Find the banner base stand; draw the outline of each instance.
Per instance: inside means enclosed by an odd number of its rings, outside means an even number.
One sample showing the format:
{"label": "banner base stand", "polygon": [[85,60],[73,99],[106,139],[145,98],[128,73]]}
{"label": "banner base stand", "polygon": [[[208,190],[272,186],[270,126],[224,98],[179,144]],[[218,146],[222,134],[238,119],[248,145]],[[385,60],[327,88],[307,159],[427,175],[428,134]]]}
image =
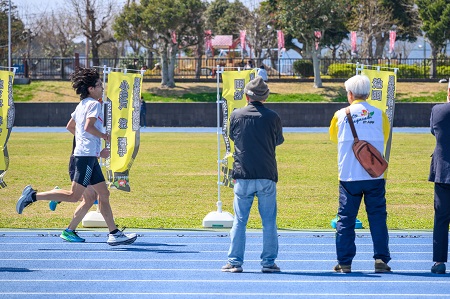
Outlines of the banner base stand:
{"label": "banner base stand", "polygon": [[85,216],[82,221],[82,223],[83,227],[90,228],[106,228],[108,227],[101,213],[97,211],[89,211]]}
{"label": "banner base stand", "polygon": [[206,215],[203,220],[203,227],[218,228],[231,228],[233,224],[234,218],[232,214],[228,212],[222,212],[214,211],[216,212],[211,212]]}

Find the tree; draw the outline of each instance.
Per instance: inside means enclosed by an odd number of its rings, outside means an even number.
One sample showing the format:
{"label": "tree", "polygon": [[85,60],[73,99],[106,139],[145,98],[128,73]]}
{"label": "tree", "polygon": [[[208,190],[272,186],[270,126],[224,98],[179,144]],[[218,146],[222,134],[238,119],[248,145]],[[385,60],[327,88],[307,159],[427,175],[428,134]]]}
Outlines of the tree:
{"label": "tree", "polygon": [[330,28],[326,29],[323,36],[322,40],[320,41],[320,45],[326,47],[330,49],[332,54],[331,55],[333,59],[336,59],[338,49],[342,47],[342,41],[348,37],[349,32],[345,24],[346,15],[343,14],[340,16],[345,18],[337,18],[331,20],[332,24],[331,24]]}
{"label": "tree", "polygon": [[144,15],[144,6],[134,2],[127,4],[115,20],[113,24],[114,34],[115,38],[120,41],[127,41],[135,53],[139,53],[139,45],[146,49],[148,56],[147,66],[153,69],[153,56],[156,52],[156,47],[158,36],[154,30],[153,25],[147,22]]}
{"label": "tree", "polygon": [[139,52],[139,45],[150,51],[152,51],[154,47],[156,38],[157,38],[152,29],[147,27],[142,17],[141,13],[142,7],[134,2],[127,4],[114,21],[113,25],[114,35],[115,38],[120,41],[127,41],[135,54]]}
{"label": "tree", "polygon": [[431,48],[431,53],[433,60],[432,66],[430,71],[433,78],[436,77],[436,59],[438,55],[444,48],[450,36],[450,28],[448,24],[450,24],[450,0],[415,0],[418,7],[419,16],[423,22],[422,30],[425,32],[425,37],[429,40]]}
{"label": "tree", "polygon": [[99,49],[103,44],[114,42],[115,40],[107,29],[108,28],[113,17],[113,11],[116,4],[115,0],[68,0],[72,7],[79,22],[79,24],[83,34],[89,42],[93,60],[93,64],[99,66]]}
{"label": "tree", "polygon": [[334,23],[333,20],[338,20],[343,18],[348,10],[347,1],[343,0],[314,0],[308,1],[286,0],[280,0],[276,1],[271,1],[277,6],[277,17],[284,29],[303,44],[303,58],[308,57],[312,57],[314,68],[314,87],[322,87],[322,82],[320,74],[320,65],[319,56],[321,52],[320,39],[314,33],[318,31],[324,34],[327,30],[331,29]]}
{"label": "tree", "polygon": [[44,55],[52,57],[54,56],[65,57],[73,56],[74,49],[77,47],[74,41],[79,35],[77,28],[77,19],[63,11],[53,11],[49,14],[45,14],[38,20],[40,31],[36,39],[38,43],[42,45],[44,51]]}
{"label": "tree", "polygon": [[[8,50],[8,24],[9,4],[9,0],[0,0],[0,59],[7,58]],[[12,53],[18,49],[23,46],[24,42],[23,38],[24,26],[23,22],[17,16],[17,7],[11,4],[11,29],[12,49]]]}
{"label": "tree", "polygon": [[200,78],[201,74],[202,64],[202,57],[205,50],[204,48],[206,35],[205,30],[205,19],[204,14],[206,10],[207,6],[206,2],[196,1],[191,1],[191,3],[189,6],[188,15],[184,16],[190,21],[184,25],[180,32],[183,32],[183,36],[182,43],[179,45],[184,48],[195,47],[196,64],[195,68],[196,72],[196,79]]}
{"label": "tree", "polygon": [[[269,5],[263,2],[258,8],[256,8],[251,12],[246,25],[246,35],[248,40],[251,45],[258,63],[258,66],[266,57],[276,58],[277,54],[272,52],[272,48],[277,48],[277,39],[276,22]],[[267,49],[264,53],[263,49]]]}
{"label": "tree", "polygon": [[[145,10],[146,21],[150,24],[153,24],[154,31],[159,35],[158,46],[158,52],[161,58],[162,82],[162,86],[175,87],[174,77],[174,73],[176,61],[176,57],[179,46],[187,46],[191,43],[190,38],[199,32],[197,27],[188,25],[195,21],[191,17],[200,17],[192,12],[201,8],[201,0],[147,0],[140,3],[149,2]],[[203,29],[202,36],[204,36]]]}
{"label": "tree", "polygon": [[[374,42],[377,36],[382,33],[387,32],[392,28],[393,24],[392,14],[392,9],[383,7],[380,0],[353,0],[352,3],[351,10],[352,14],[348,22],[348,30],[361,32],[363,41],[359,51],[359,56],[365,58],[374,58]],[[388,33],[386,38],[389,38]]]}
{"label": "tree", "polygon": [[[415,42],[418,36],[422,36],[421,23],[418,13],[417,8],[414,4],[414,0],[382,0],[382,6],[386,8],[386,10],[392,12],[392,25],[390,29],[396,30],[396,40],[401,41]],[[381,57],[386,43],[389,39],[389,34],[388,30],[383,32],[378,32],[375,37],[376,44],[375,57]]]}
{"label": "tree", "polygon": [[[360,56],[370,58],[377,57],[383,57],[385,47],[386,43],[389,39],[389,31],[394,29],[397,33],[397,40],[405,40],[413,42],[421,35],[420,24],[417,11],[414,5],[414,0],[352,0],[351,15],[348,22],[348,29],[358,31],[363,35],[363,42],[361,46]],[[373,52],[375,44],[375,53]]]}
{"label": "tree", "polygon": [[214,35],[233,35],[234,39],[239,37],[239,30],[244,29],[248,19],[250,18],[250,11],[243,3],[238,0],[230,3],[228,0],[214,0],[208,7],[205,13],[206,19],[206,28],[211,29]]}
{"label": "tree", "polygon": [[[175,87],[174,74],[176,63],[176,57],[179,48],[193,46],[202,47],[204,42],[204,28],[202,15],[207,5],[200,0],[141,0],[140,3],[131,3],[118,18],[114,26],[118,30],[117,34],[121,38],[127,36],[132,39],[139,42],[151,51],[156,51],[160,57],[161,61],[161,85],[168,87]],[[149,37],[146,45],[145,36]]]}

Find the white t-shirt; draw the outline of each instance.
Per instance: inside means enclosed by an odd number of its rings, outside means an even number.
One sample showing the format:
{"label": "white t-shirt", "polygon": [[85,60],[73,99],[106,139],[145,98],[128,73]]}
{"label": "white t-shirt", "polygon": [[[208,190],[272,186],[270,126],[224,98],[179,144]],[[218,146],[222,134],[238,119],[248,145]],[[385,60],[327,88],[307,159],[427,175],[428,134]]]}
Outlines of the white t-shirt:
{"label": "white t-shirt", "polygon": [[101,138],[95,136],[85,131],[85,125],[88,118],[94,117],[97,119],[94,126],[101,132],[104,132],[102,114],[102,107],[100,102],[92,98],[89,97],[82,100],[77,106],[75,110],[71,115],[74,120],[76,124],[75,136],[76,140],[76,145],[74,151],[74,156],[92,156],[99,157],[101,149]]}

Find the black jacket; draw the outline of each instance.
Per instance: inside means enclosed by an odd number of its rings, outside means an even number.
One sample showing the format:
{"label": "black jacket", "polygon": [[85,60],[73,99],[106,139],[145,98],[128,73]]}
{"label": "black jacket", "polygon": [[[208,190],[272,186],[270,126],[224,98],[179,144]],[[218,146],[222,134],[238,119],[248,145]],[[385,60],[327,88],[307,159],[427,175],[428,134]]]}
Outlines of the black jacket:
{"label": "black jacket", "polygon": [[278,181],[278,176],[275,150],[276,146],[281,144],[285,141],[282,132],[281,120],[277,113],[267,108],[260,101],[254,101],[249,103],[246,107],[233,111],[230,117],[230,139],[234,141],[234,151],[233,179],[269,179],[276,182]]}

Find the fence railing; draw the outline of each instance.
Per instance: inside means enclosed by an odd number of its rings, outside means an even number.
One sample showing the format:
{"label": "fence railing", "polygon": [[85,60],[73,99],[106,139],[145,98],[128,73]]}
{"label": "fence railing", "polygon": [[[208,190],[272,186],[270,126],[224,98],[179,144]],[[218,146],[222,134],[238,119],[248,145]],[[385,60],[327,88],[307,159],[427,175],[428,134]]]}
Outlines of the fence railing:
{"label": "fence railing", "polygon": [[[356,59],[351,60],[320,58],[320,67],[322,79],[345,79],[355,74],[355,63],[398,69],[397,75],[399,80],[429,80],[434,81],[438,79],[450,77],[450,58],[440,59]],[[13,58],[12,63],[17,68],[16,77],[27,77],[32,79],[43,80],[68,80],[76,65],[85,66],[92,66],[92,60],[69,58],[31,58],[27,59],[19,58]],[[195,58],[179,57],[176,62],[175,73],[175,79],[190,79],[194,80],[213,79],[215,74],[216,66],[233,67],[244,67],[246,61],[240,59],[226,58],[205,58],[200,61]],[[255,62],[255,68],[264,63],[270,80],[289,79],[311,79],[311,65],[303,63],[296,67],[297,59],[283,58],[281,59],[267,59]],[[147,66],[144,79],[161,79],[161,70],[159,61],[155,59],[128,58],[101,58],[99,64],[114,68],[140,69]],[[7,65],[6,59],[0,59],[0,65]]]}

